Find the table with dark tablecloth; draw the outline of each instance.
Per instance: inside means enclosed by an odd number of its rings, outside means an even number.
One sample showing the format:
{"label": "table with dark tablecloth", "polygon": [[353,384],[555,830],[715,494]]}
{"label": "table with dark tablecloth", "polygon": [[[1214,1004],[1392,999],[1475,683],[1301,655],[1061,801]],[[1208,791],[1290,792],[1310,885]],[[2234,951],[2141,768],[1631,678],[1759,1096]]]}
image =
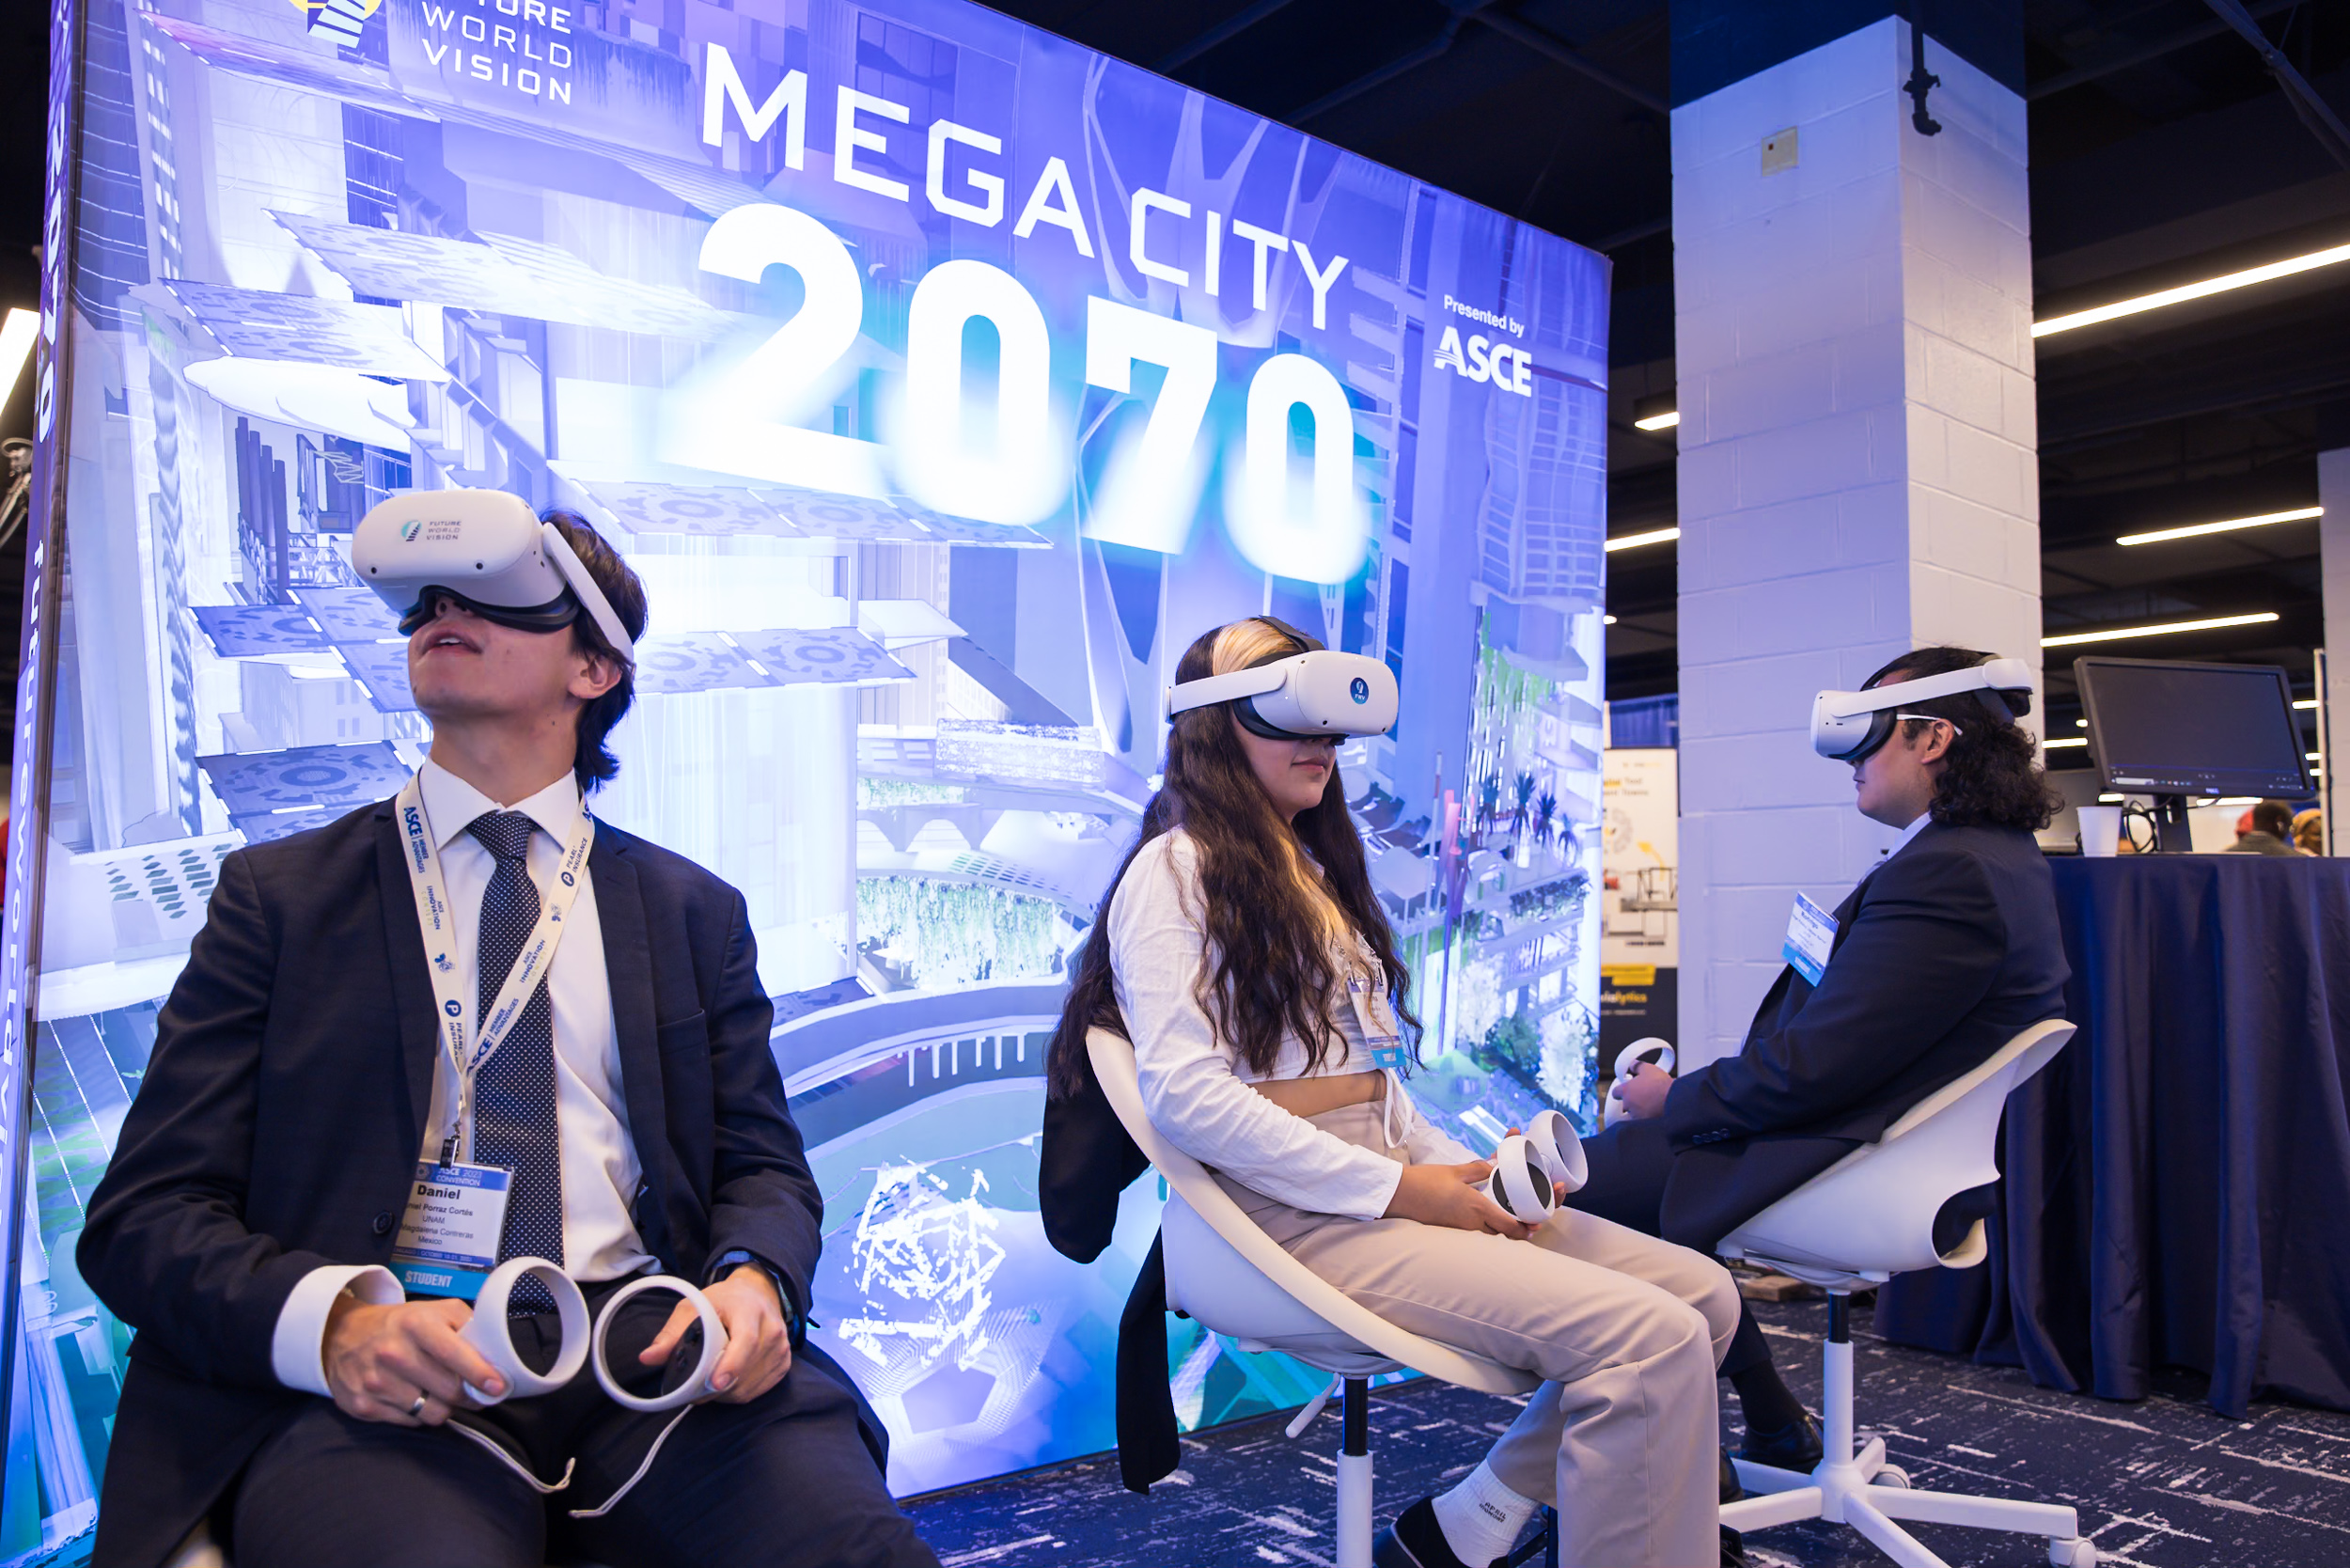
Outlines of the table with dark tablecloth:
{"label": "table with dark tablecloth", "polygon": [[2234,1417],[2263,1394],[2350,1410],[2350,1119],[2343,1088],[2350,1062],[2350,860],[2213,855],[2051,859],[2068,960],[2067,1014],[2080,1028],[2051,1065],[2010,1098],[2001,1139],[2002,1190],[1984,1266],[1904,1275],[1881,1290],[1875,1325],[1889,1340],[2024,1368],[2040,1385],[2120,1399],[2144,1398],[2156,1367],[2207,1372],[2211,1404]]}

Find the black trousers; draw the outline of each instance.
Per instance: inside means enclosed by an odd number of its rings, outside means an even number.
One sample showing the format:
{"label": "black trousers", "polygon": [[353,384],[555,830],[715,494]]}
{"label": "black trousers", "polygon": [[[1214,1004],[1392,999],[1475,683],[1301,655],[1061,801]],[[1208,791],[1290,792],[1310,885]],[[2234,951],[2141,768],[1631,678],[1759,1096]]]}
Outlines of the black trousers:
{"label": "black trousers", "polygon": [[[1566,1205],[1651,1235],[1661,1235],[1661,1211],[1667,1184],[1672,1172],[1674,1154],[1660,1126],[1654,1121],[1636,1120],[1621,1121],[1582,1142],[1590,1171],[1588,1184],[1566,1199]],[[1734,1378],[1772,1361],[1768,1345],[1749,1305],[1742,1300],[1741,1318],[1719,1370],[1722,1376]]]}
{"label": "black trousers", "polygon": [[[255,1454],[226,1510],[227,1556],[241,1568],[532,1568],[578,1557],[615,1568],[938,1568],[896,1504],[860,1432],[854,1394],[821,1364],[797,1358],[783,1382],[751,1403],[694,1405],[670,1428],[675,1413],[639,1414],[611,1402],[588,1368],[561,1390],[459,1416],[444,1428],[407,1428],[353,1419],[324,1399],[314,1401]],[[630,1302],[611,1331],[609,1364],[619,1373],[656,1335],[673,1302],[659,1292]],[[557,1335],[552,1313],[514,1321],[514,1344],[528,1364],[552,1365]],[[545,1496],[458,1423],[500,1448],[554,1490]],[[658,1368],[621,1379],[637,1395],[651,1394],[664,1374]],[[576,1518],[573,1512],[600,1510],[642,1470],[624,1497],[598,1518]],[[587,1288],[592,1313],[616,1286]]]}

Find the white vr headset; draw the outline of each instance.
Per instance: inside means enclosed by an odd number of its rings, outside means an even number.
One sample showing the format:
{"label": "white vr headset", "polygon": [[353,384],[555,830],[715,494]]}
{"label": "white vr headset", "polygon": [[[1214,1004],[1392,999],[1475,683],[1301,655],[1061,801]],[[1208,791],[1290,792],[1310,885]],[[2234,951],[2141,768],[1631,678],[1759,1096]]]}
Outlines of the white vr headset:
{"label": "white vr headset", "polygon": [[1384,663],[1365,655],[1326,651],[1318,641],[1268,616],[1258,618],[1292,637],[1309,651],[1275,658],[1242,670],[1178,683],[1166,689],[1166,716],[1220,703],[1232,703],[1235,717],[1246,729],[1270,739],[1292,741],[1384,733],[1395,724],[1400,696],[1394,675]]}
{"label": "white vr headset", "polygon": [[352,535],[352,563],[358,575],[399,616],[400,632],[410,634],[432,617],[442,595],[492,621],[523,630],[551,632],[571,625],[584,610],[610,646],[634,666],[634,640],[559,527],[540,520],[522,497],[499,490],[410,491],[370,508]]}
{"label": "white vr headset", "polygon": [[1886,684],[1857,692],[1822,691],[1816,695],[1811,719],[1811,735],[1815,751],[1824,758],[1857,764],[1878,750],[1889,737],[1904,707],[1937,698],[1974,693],[1990,719],[1998,724],[2009,724],[2030,711],[2032,682],[2030,666],[2019,659],[1996,658],[1970,668]]}

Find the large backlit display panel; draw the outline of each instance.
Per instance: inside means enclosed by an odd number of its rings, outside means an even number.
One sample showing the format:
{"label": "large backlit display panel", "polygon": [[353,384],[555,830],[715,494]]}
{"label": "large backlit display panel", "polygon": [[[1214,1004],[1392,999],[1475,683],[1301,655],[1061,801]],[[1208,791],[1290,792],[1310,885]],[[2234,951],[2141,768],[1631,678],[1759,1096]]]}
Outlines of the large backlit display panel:
{"label": "large backlit display panel", "polygon": [[[389,794],[424,753],[398,634],[348,569],[349,530],[369,505],[401,487],[496,486],[587,515],[646,579],[653,619],[603,816],[709,865],[745,892],[776,1017],[774,1045],[828,1202],[817,1330],[893,1429],[892,1485],[904,1495],[1111,1446],[1110,1346],[1160,1203],[1155,1181],[1136,1184],[1110,1253],[1080,1269],[1044,1245],[1035,1200],[1043,1050],[1067,967],[1152,788],[1173,663],[1201,630],[1265,611],[1393,666],[1403,694],[1395,731],[1342,749],[1345,782],[1429,1028],[1412,1091],[1474,1147],[1544,1102],[1587,1111],[1596,988],[1606,263],[1588,252],[1278,125],[968,4],[795,0],[596,5],[531,0],[78,0],[78,114],[56,132],[76,161],[48,458],[61,484],[30,711],[55,715],[10,889],[39,888],[38,964],[11,934],[9,981],[36,1003],[11,1145],[26,1149],[0,1561],[85,1553],[127,1334],[76,1277],[71,1249],[223,856]],[[1172,1324],[1170,1378],[1191,1425],[1298,1402],[1320,1377]]]}

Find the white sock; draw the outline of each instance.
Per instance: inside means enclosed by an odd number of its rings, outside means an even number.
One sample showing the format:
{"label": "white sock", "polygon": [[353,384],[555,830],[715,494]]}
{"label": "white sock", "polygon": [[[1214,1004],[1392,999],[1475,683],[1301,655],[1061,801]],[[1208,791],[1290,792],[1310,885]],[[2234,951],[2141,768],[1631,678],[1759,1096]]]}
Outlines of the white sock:
{"label": "white sock", "polygon": [[1482,1568],[1507,1554],[1539,1504],[1513,1491],[1499,1481],[1482,1461],[1456,1487],[1433,1498],[1433,1512],[1449,1547],[1467,1568]]}

